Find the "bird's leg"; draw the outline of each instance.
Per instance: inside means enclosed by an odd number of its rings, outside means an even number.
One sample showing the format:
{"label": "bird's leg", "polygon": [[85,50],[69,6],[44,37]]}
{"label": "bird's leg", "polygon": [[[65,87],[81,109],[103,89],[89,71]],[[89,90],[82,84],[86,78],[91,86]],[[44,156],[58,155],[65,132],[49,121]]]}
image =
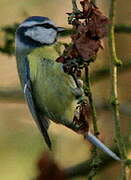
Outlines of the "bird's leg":
{"label": "bird's leg", "polygon": [[89,106],[86,99],[82,99],[84,100],[81,100],[76,108],[76,110],[74,114],[73,122],[72,122],[74,129],[77,133],[84,134],[88,132],[89,128],[88,119],[89,121]]}
{"label": "bird's leg", "polygon": [[72,76],[75,82],[77,87],[80,88],[80,85],[76,76],[74,73],[69,74]]}
{"label": "bird's leg", "polygon": [[72,60],[64,64],[63,65],[63,69],[65,73],[67,73],[72,76],[75,82],[77,87],[80,88],[80,85],[78,81],[77,70],[78,72],[79,67],[78,63],[74,60],[76,59]]}
{"label": "bird's leg", "polygon": [[71,75],[75,82],[76,86],[77,87],[73,89],[73,92],[76,97],[76,98],[80,98],[83,94],[82,88],[83,86],[83,82],[80,78],[81,74],[81,69],[78,68],[78,62],[77,62],[74,60],[76,59],[72,60],[64,64],[63,63],[63,68],[64,72],[70,75]]}
{"label": "bird's leg", "polygon": [[81,102],[78,106],[77,106],[73,121],[73,123],[71,123],[75,126],[72,126],[72,129],[76,132],[80,134],[84,135],[85,140],[87,140],[103,151],[105,152],[114,159],[120,161],[121,159],[105,145],[97,138],[91,133],[89,131],[89,126],[88,122],[89,118],[89,107],[86,101]]}

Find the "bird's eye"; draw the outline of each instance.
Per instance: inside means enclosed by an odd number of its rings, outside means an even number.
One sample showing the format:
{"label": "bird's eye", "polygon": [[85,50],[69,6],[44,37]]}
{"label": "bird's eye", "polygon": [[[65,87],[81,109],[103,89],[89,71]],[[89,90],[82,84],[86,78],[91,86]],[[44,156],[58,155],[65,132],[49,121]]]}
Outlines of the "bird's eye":
{"label": "bird's eye", "polygon": [[51,28],[52,28],[50,24],[44,24],[43,26],[48,29]]}

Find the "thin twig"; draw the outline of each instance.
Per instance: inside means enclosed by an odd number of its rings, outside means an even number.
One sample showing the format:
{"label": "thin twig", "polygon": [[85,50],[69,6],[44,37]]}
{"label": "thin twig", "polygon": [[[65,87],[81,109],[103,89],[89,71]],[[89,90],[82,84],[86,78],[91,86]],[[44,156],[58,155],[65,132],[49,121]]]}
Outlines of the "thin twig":
{"label": "thin twig", "polygon": [[96,4],[96,0],[92,0],[93,4]]}
{"label": "thin twig", "polygon": [[115,35],[114,31],[115,27],[115,8],[116,0],[111,0],[110,13],[109,11],[110,15],[109,14],[111,22],[109,25],[109,41],[110,53],[113,54],[112,59],[112,61],[115,65],[120,66],[122,64],[120,60],[117,58],[115,44]]}
{"label": "thin twig", "polygon": [[[93,167],[92,166],[91,160],[85,160],[85,161],[79,164],[75,165],[71,167],[69,167],[65,169],[64,170],[65,175],[68,180],[68,178],[71,179],[77,177],[77,178],[80,177],[88,176],[90,173]],[[100,156],[101,162],[99,164],[99,169],[97,169],[97,173],[104,170],[110,166],[114,163],[118,163],[111,158],[111,157],[104,153],[101,153]],[[115,148],[112,149],[113,152],[118,153],[117,150],[116,146]],[[127,140],[129,144],[128,149],[130,149],[130,146],[129,139]],[[129,162],[130,165],[130,160],[128,160]]]}
{"label": "thin twig", "polygon": [[86,81],[86,85],[88,89],[87,91],[87,95],[89,99],[90,107],[91,105],[92,116],[93,124],[94,134],[97,135],[99,134],[97,123],[97,119],[95,105],[93,99],[91,90],[91,86],[89,72],[89,67],[86,66],[85,69],[85,75]]}
{"label": "thin twig", "polygon": [[118,33],[131,33],[131,25],[121,24],[117,24],[119,25],[115,25],[115,32]]}
{"label": "thin twig", "polygon": [[[12,25],[9,25],[8,24],[9,28],[13,28],[12,33],[11,35],[8,31],[2,30],[5,34],[5,37],[8,37],[9,35],[9,39],[11,36],[12,42],[8,41],[8,38],[6,43],[5,41],[4,44],[5,45],[0,46],[0,53],[2,53],[11,56],[9,55],[14,55],[14,41],[13,41],[16,29],[15,27],[14,29],[14,25],[16,24]],[[131,32],[131,26],[129,25],[123,24],[119,24],[115,26],[115,32],[118,33],[124,33],[128,34],[126,33],[130,34]],[[60,35],[58,36],[64,37],[68,36],[72,34],[72,29],[69,29],[65,28],[65,31],[60,33]],[[7,27],[6,26],[4,27],[3,28],[3,29]],[[10,46],[7,46],[8,45]]]}
{"label": "thin twig", "polygon": [[[91,107],[91,112],[93,124],[94,133],[97,137],[99,134],[97,123],[96,109],[95,106],[92,95],[91,88],[90,78],[89,71],[89,66],[86,66],[85,69],[85,79],[86,77],[85,81],[86,79],[85,84],[85,96],[86,94],[89,100],[89,103]],[[94,176],[95,176],[97,172],[97,168],[93,168],[95,167],[91,165],[94,164],[96,164],[100,160],[98,156],[97,155],[97,148],[94,146],[92,153],[92,158],[90,166],[92,166],[92,167],[88,175],[88,179],[91,180],[92,180]],[[99,166],[100,165],[96,166],[99,167]]]}
{"label": "thin twig", "polygon": [[77,12],[78,10],[78,9],[77,5],[76,0],[72,0],[73,12]]}
{"label": "thin twig", "polygon": [[[115,33],[119,33],[117,34],[123,33],[130,34],[131,32],[131,25],[122,24],[119,24],[115,25]],[[62,37],[70,36],[71,35],[73,30],[69,28],[65,28],[65,31],[61,32],[59,36]]]}
{"label": "thin twig", "polygon": [[[25,103],[24,98],[22,91],[17,88],[14,88],[6,87],[7,90],[6,90],[2,88],[0,88],[0,103],[16,103],[23,104]],[[102,110],[106,111],[104,110],[108,111],[110,110],[110,106],[109,106],[108,102],[104,101],[101,102],[100,100],[96,98],[95,103],[95,104],[97,111],[104,111]],[[129,116],[127,117],[131,116],[131,110],[130,112],[131,107],[131,103],[129,102],[125,102],[125,103],[120,105],[120,112],[124,115]]]}
{"label": "thin twig", "polygon": [[123,180],[127,180],[126,171],[125,163],[124,162],[126,158],[126,154],[125,147],[122,136],[120,127],[120,123],[119,106],[118,98],[117,87],[117,66],[121,64],[120,59],[119,61],[116,54],[115,43],[114,31],[115,19],[115,14],[116,0],[111,0],[110,11],[110,19],[112,23],[110,23],[109,28],[109,45],[111,58],[110,63],[111,82],[111,103],[113,112],[115,127],[115,135],[122,160],[123,160],[122,165],[122,172],[121,179]]}
{"label": "thin twig", "polygon": [[[7,87],[4,88],[0,87],[0,102],[7,103],[5,102],[10,103],[8,102],[14,103],[12,102],[18,103],[16,102],[21,103],[25,102],[24,101],[24,99],[22,91],[17,87],[13,87],[11,88],[7,86]],[[95,83],[103,80],[109,77],[109,68],[107,67],[103,68],[102,68],[98,70],[94,71],[91,73],[90,74],[90,79],[92,83]],[[119,68],[119,73],[124,73],[128,71],[129,70],[131,70],[131,61],[129,58],[128,62],[125,58],[124,62],[125,62],[122,66],[122,68]],[[128,115],[130,114],[126,113],[126,110],[125,109],[127,109],[129,113],[130,113],[128,109],[128,106],[125,102],[125,105],[123,105],[122,106],[122,112],[124,112],[124,114],[128,114]],[[97,105],[96,102],[95,104]],[[123,107],[125,106],[125,108]]]}

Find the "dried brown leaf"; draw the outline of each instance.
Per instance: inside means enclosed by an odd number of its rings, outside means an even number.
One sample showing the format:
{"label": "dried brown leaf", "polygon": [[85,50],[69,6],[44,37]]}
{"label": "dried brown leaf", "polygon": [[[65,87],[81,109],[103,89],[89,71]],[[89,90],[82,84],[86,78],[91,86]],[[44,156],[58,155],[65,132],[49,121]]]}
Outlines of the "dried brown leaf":
{"label": "dried brown leaf", "polygon": [[37,166],[39,170],[40,173],[39,174],[37,178],[35,179],[38,180],[65,180],[64,173],[64,171],[59,168],[59,167],[49,155],[48,153],[43,153],[39,161],[38,162]]}
{"label": "dried brown leaf", "polygon": [[[66,48],[64,52],[63,56],[57,59],[57,62],[60,62],[64,64],[73,59],[77,59],[78,58],[83,59],[87,61],[91,59],[92,57],[96,57],[97,53],[100,48],[103,48],[101,44],[101,39],[107,35],[107,26],[109,23],[109,21],[107,17],[103,15],[103,14],[91,1],[87,0],[84,0],[80,2],[83,9],[83,12],[80,12],[80,14],[76,14],[76,17],[72,22],[73,27],[75,31],[74,30],[75,33],[71,36],[72,40],[72,46]],[[71,15],[73,14],[68,14]]]}
{"label": "dried brown leaf", "polygon": [[74,37],[73,41],[76,47],[79,54],[82,58],[87,60],[94,56],[96,56],[96,55],[98,51],[101,46],[101,44],[100,40],[96,40],[90,39],[87,34],[88,33],[82,33],[80,37],[75,39]]}
{"label": "dried brown leaf", "polygon": [[109,21],[107,17],[103,15],[103,13],[97,8],[93,8],[91,19],[89,19],[89,31],[94,32],[95,32],[95,35],[100,38],[102,38],[106,36],[108,31],[107,28],[108,30],[108,26],[107,26],[109,23]]}
{"label": "dried brown leaf", "polygon": [[90,0],[83,0],[85,1],[80,1],[80,3],[83,9],[83,13],[86,14],[90,11],[91,7],[91,5],[89,1]]}

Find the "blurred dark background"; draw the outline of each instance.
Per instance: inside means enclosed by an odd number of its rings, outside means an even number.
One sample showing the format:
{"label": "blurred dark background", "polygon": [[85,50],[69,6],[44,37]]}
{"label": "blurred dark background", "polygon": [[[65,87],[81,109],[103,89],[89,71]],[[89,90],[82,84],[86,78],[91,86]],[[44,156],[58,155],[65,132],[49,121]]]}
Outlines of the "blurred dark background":
{"label": "blurred dark background", "polygon": [[[0,163],[0,179],[5,180],[28,180],[32,178],[37,174],[36,165],[37,160],[42,152],[47,149],[47,148],[38,129],[33,121],[26,104],[24,102],[19,83],[18,78],[15,59],[15,56],[10,56],[0,51]],[[47,16],[54,20],[59,26],[68,27],[67,22],[67,12],[71,12],[71,0],[27,0],[18,0],[20,1],[12,0],[0,0],[0,48],[4,45],[5,34],[2,30],[3,27],[7,25],[12,25],[15,23],[19,23],[29,16],[36,15]],[[114,143],[113,139],[114,129],[111,112],[108,106],[110,95],[110,82],[108,70],[109,64],[109,57],[107,39],[105,39],[104,44],[105,48],[104,51],[100,51],[95,63],[91,65],[92,83],[92,90],[96,105],[100,131],[101,133],[101,137],[106,144],[110,146]],[[131,157],[131,151],[129,151],[129,134],[131,130],[131,34],[120,33],[116,33],[116,45],[118,57],[123,61],[123,66],[120,67],[118,79],[118,90],[120,102],[121,119],[123,136],[125,139],[126,146],[128,149],[128,157]],[[67,167],[85,160],[90,157],[90,145],[85,142],[82,137],[63,127],[52,123],[49,132],[53,141],[53,155],[57,162],[63,167]],[[131,1],[126,1],[118,0],[117,7],[116,24],[126,24],[131,26]],[[97,180],[106,179],[115,180],[118,174],[119,165],[115,163],[106,168],[94,178]],[[108,14],[109,2],[104,0],[97,0],[98,5],[107,16]],[[59,39],[63,41],[69,42],[69,37]],[[100,72],[107,72],[101,76],[95,72]],[[88,178],[84,178],[74,178],[77,180],[85,180]]]}

